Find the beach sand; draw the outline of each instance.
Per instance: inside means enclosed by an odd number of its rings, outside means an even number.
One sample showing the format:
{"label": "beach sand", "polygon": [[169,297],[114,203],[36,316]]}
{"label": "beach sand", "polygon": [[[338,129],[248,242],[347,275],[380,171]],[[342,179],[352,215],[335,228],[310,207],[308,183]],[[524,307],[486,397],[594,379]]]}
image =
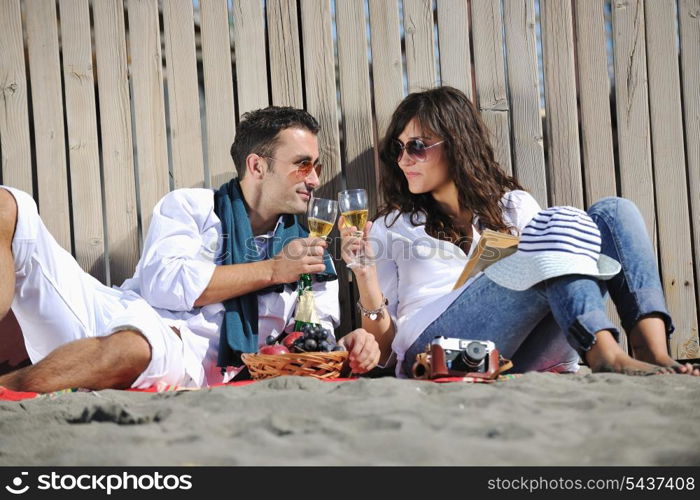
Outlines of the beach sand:
{"label": "beach sand", "polygon": [[664,465],[700,465],[700,378],[681,376],[632,377],[614,374],[563,375],[531,373],[520,378],[495,384],[435,383],[387,378],[327,383],[310,378],[284,377],[237,387],[219,387],[205,390],[154,394],[122,391],[81,392],[18,402],[0,402],[0,465]]}

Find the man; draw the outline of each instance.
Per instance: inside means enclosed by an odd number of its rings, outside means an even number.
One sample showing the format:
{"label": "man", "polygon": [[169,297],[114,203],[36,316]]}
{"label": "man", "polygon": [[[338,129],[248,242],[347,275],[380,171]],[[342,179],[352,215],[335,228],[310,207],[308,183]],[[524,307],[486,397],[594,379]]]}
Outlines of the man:
{"label": "man", "polygon": [[[291,329],[296,295],[293,285],[302,273],[322,274],[326,281],[316,280],[313,285],[321,322],[329,328],[338,323],[337,281],[332,281],[334,271],[323,240],[304,237],[293,215],[305,212],[311,193],[319,184],[318,124],[313,117],[300,109],[271,107],[244,115],[231,151],[239,176],[216,192],[205,189],[181,189],[168,194],[157,204],[136,274],[119,289],[109,289],[82,271],[72,257],[57,244],[39,219],[34,202],[26,193],[6,187],[0,190],[0,318],[12,307],[22,328],[32,365],[0,377],[0,385],[15,390],[47,392],[68,387],[105,388],[146,387],[162,384],[199,387],[228,380],[237,372],[228,365],[237,363],[240,345],[250,352],[269,335]],[[366,372],[378,363],[379,350],[371,335],[358,329],[340,340],[349,349],[351,366],[355,372]]]}

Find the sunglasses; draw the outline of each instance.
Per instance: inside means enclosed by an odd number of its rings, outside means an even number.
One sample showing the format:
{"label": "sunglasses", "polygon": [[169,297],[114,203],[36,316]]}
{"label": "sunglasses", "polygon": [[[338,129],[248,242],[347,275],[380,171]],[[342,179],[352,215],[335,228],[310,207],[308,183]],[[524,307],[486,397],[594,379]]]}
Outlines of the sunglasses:
{"label": "sunglasses", "polygon": [[[319,163],[320,164],[314,164],[310,159],[306,159],[301,161],[294,164],[296,168],[296,174],[299,178],[304,179],[309,176],[312,170],[315,170],[317,176],[320,178],[321,173],[323,165]],[[276,161],[283,161],[273,157],[264,156],[264,158]]]}
{"label": "sunglasses", "polygon": [[405,145],[397,139],[392,140],[392,157],[396,158],[396,163],[400,162],[404,152],[415,161],[420,162],[424,162],[427,160],[428,150],[444,143],[444,140],[435,143],[431,145],[427,145],[420,139],[413,139],[408,141]]}

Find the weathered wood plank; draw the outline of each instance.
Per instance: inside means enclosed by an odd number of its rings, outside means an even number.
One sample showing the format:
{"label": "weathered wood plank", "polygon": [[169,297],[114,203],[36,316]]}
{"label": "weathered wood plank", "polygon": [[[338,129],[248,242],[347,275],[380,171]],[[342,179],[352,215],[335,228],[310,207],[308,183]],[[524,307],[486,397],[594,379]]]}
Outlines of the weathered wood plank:
{"label": "weathered wood plank", "polygon": [[513,153],[513,171],[518,180],[535,198],[543,206],[547,206],[547,183],[545,167],[542,122],[540,112],[540,96],[538,76],[537,43],[535,28],[536,24],[534,0],[512,0],[504,3],[504,17],[507,60],[508,84],[512,117]]}
{"label": "weathered wood plank", "polygon": [[129,34],[134,117],[135,141],[138,171],[138,183],[142,235],[145,239],[151,221],[153,207],[169,190],[169,174],[162,63],[158,0],[128,0]]}
{"label": "weathered wood plank", "polygon": [[30,134],[27,97],[29,89],[26,79],[21,12],[19,0],[0,0],[0,10],[3,14],[0,18],[0,169],[3,183],[20,189],[33,196]]}
{"label": "weathered wood plank", "polygon": [[542,34],[544,59],[546,124],[548,147],[550,205],[571,205],[583,208],[583,190],[581,174],[574,60],[571,2],[546,1],[541,3]]}
{"label": "weathered wood plank", "polygon": [[58,243],[68,251],[72,252],[70,228],[70,210],[68,200],[68,189],[62,90],[60,70],[56,5],[53,0],[41,0],[25,3],[27,38],[32,94],[34,133],[37,170],[37,185],[39,208],[43,221]]}
{"label": "weathered wood plank", "polygon": [[269,102],[267,69],[265,45],[265,23],[262,6],[260,0],[237,0],[233,2],[234,14],[234,34],[236,78],[238,97],[238,109],[241,116],[246,112],[268,106]]}
{"label": "weathered wood plank", "polygon": [[227,0],[210,0],[200,3],[202,48],[205,92],[207,135],[207,156],[212,187],[217,187],[230,179],[233,175],[234,168],[229,151],[235,135],[235,113],[231,56],[231,47],[228,18]]}
{"label": "weathered wood plank", "polygon": [[404,0],[403,6],[404,12],[405,53],[406,59],[409,92],[425,90],[436,86],[438,82],[435,65],[434,25],[433,18],[432,0]]}
{"label": "weathered wood plank", "polygon": [[301,80],[301,59],[300,55],[298,17],[296,0],[267,0],[267,9],[270,65],[270,74],[272,90],[272,101],[274,105],[299,107],[303,108],[303,96]]}
{"label": "weathered wood plank", "polygon": [[470,55],[469,26],[469,7],[467,1],[437,0],[438,28],[439,51],[441,80],[442,85],[448,85],[461,90],[472,100],[472,67]]}
{"label": "weathered wood plank", "polygon": [[677,358],[695,358],[700,350],[691,348],[691,342],[698,339],[698,326],[690,233],[691,228],[688,210],[687,181],[684,148],[678,52],[676,44],[675,0],[646,0],[645,7],[649,88],[649,102],[652,138],[653,166],[656,180],[655,187],[659,237],[659,252],[665,297],[676,327],[671,344],[672,355]]}
{"label": "weathered wood plank", "polygon": [[[369,214],[374,214],[377,210],[377,198],[374,141],[375,136],[372,125],[371,100],[369,81],[369,66],[367,54],[367,43],[364,12],[362,2],[336,2],[337,41],[340,78],[341,114],[343,121],[345,149],[342,153],[347,189],[362,188],[367,189]],[[352,301],[349,301],[349,308],[356,320],[356,315],[352,308]]]}
{"label": "weathered wood plank", "polygon": [[89,5],[87,0],[59,0],[63,62],[63,72],[69,156],[70,161],[73,227],[76,259],[81,267],[103,282],[106,278],[105,245],[103,226],[102,196],[93,69]]}
{"label": "weathered wood plank", "polygon": [[609,96],[610,90],[605,39],[604,0],[575,0],[576,50],[580,105],[580,116],[582,143],[582,158],[584,170],[584,191],[586,200],[589,205],[602,197],[617,195],[613,149],[610,107],[605,97]]}
{"label": "weathered wood plank", "polygon": [[372,128],[372,121],[367,52],[367,41],[365,29],[365,20],[362,3],[356,2],[339,2],[336,7],[338,55],[340,74],[341,108],[344,127],[345,149],[344,153],[345,171],[348,189],[363,188],[367,190],[370,200],[370,213],[376,213],[376,189],[374,159],[374,136]]}
{"label": "weathered wood plank", "polygon": [[491,134],[491,141],[494,148],[496,159],[505,171],[512,175],[512,169],[510,139],[510,109],[506,89],[503,49],[503,26],[501,14],[501,0],[478,0],[471,3],[476,94],[476,103]]}
{"label": "weathered wood plank", "polygon": [[201,187],[209,183],[204,178],[204,171],[197,68],[194,33],[193,7],[191,0],[170,0],[163,3],[163,16],[168,93],[172,158],[171,156],[174,188]]}
{"label": "weathered wood plank", "polygon": [[93,2],[93,14],[99,102],[105,208],[107,224],[105,230],[109,252],[109,271],[108,282],[119,284],[134,273],[139,256],[136,201],[131,124],[131,119],[123,3],[119,0],[100,0]]}
{"label": "weathered wood plank", "polygon": [[647,76],[644,24],[644,7],[643,0],[612,0],[616,112],[621,190],[622,196],[630,199],[636,203],[644,217],[651,240],[656,251],[657,243],[657,235],[651,155]]}
{"label": "weathered wood plank", "polygon": [[[336,199],[338,192],[343,189],[342,180],[338,121],[337,94],[330,0],[302,0],[300,4],[303,54],[304,61],[308,61],[304,68],[304,75],[307,109],[319,122],[321,129],[318,137],[321,160],[324,165],[321,176],[321,185],[318,191],[318,197]],[[339,297],[341,312],[341,323],[337,332],[342,335],[353,329],[353,318],[355,314],[355,307],[351,297],[348,271],[343,261],[339,259],[335,261],[339,278]],[[340,255],[339,241],[335,229],[331,236],[336,244],[332,250],[335,255]]]}
{"label": "weathered wood plank", "polygon": [[[693,225],[693,236],[695,283],[696,287],[700,287],[700,143],[698,139],[700,135],[700,83],[700,0],[680,0],[678,6],[680,38],[684,118],[688,179],[688,192],[690,193],[691,221]],[[694,358],[700,357],[700,347],[697,337],[680,346],[681,350],[686,352]],[[697,304],[697,309],[700,315],[700,295]]]}
{"label": "weathered wood plank", "polygon": [[369,0],[371,39],[373,85],[375,112],[377,123],[377,136],[381,141],[385,134],[393,112],[404,97],[402,56],[401,51],[400,24],[398,5],[384,0]]}
{"label": "weathered wood plank", "polygon": [[334,67],[334,51],[331,20],[330,0],[302,0],[301,5],[302,33],[304,53],[304,60],[315,62],[304,66],[304,72],[307,109],[319,122],[321,129],[319,135],[319,146],[323,168],[321,176],[321,186],[318,191],[320,197],[335,199],[338,191],[342,189],[339,132],[338,126],[337,91]]}

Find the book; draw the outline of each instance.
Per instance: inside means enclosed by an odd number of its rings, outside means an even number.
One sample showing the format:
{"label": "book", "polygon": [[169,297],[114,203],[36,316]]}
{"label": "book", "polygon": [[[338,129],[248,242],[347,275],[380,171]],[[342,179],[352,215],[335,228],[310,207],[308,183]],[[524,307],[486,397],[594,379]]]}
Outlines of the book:
{"label": "book", "polygon": [[468,280],[485,269],[493,263],[515,252],[519,241],[519,237],[509,234],[500,233],[486,228],[481,234],[481,236],[472,254],[465,265],[463,270],[455,284],[453,290],[462,286]]}

